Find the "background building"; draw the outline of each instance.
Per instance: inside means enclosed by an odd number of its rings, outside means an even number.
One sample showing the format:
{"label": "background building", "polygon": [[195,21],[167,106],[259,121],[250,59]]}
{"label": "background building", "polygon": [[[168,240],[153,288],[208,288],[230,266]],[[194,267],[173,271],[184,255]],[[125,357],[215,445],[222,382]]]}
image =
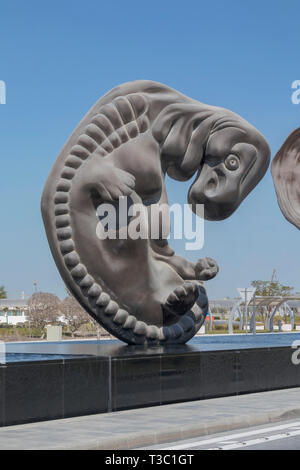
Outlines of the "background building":
{"label": "background building", "polygon": [[0,324],[6,324],[15,325],[19,323],[26,323],[26,312],[28,308],[26,299],[0,299]]}

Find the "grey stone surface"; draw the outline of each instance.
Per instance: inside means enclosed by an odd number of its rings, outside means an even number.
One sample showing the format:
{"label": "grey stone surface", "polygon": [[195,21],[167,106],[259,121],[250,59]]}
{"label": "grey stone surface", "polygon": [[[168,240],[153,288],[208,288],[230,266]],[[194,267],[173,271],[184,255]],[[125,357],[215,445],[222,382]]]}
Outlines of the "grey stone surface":
{"label": "grey stone surface", "polygon": [[300,157],[300,127],[292,132],[286,140],[272,161],[271,169],[279,206],[285,218],[299,229],[300,229],[300,165],[299,161]]}
{"label": "grey stone surface", "polygon": [[0,449],[130,449],[221,432],[296,418],[300,417],[300,388],[254,394],[182,403],[113,413],[80,417],[36,423],[12,426],[0,429]]}
{"label": "grey stone surface", "polygon": [[[169,226],[169,216],[165,216],[153,223],[149,213],[155,204],[161,209],[168,201],[165,180],[166,175],[181,182],[195,176],[187,197],[192,210],[198,215],[198,204],[204,204],[204,217],[209,220],[220,220],[229,217],[265,174],[269,163],[269,147],[263,136],[251,125],[231,111],[201,103],[159,83],[148,81],[134,81],[116,87],[97,102],[76,128],[59,155],[48,178],[42,197],[42,212],[50,247],[59,270],[70,291],[94,318],[118,338],[130,344],[184,343],[192,337],[203,323],[207,309],[207,296],[201,281],[212,279],[218,272],[217,263],[210,258],[201,259],[195,264],[175,254],[168,244],[166,230]],[[145,209],[151,228],[157,227],[158,237],[120,239],[120,227],[116,228],[116,239],[99,239],[96,234],[100,224],[95,211],[108,202],[121,211],[121,197],[127,197],[129,204],[141,205]],[[125,236],[136,221],[133,217],[124,224]]]}
{"label": "grey stone surface", "polygon": [[[0,426],[7,426],[43,420],[63,419],[68,417],[111,412],[140,407],[159,405],[248,393],[254,393],[300,386],[300,369],[292,360],[292,355],[295,351],[291,345],[300,338],[300,333],[276,333],[255,335],[212,335],[193,338],[188,345],[170,345],[150,347],[125,345],[118,341],[68,341],[53,343],[45,341],[8,344],[8,362],[0,368]],[[56,354],[51,360],[51,349],[61,355]],[[9,357],[12,351],[20,351],[13,355],[13,361]]]}

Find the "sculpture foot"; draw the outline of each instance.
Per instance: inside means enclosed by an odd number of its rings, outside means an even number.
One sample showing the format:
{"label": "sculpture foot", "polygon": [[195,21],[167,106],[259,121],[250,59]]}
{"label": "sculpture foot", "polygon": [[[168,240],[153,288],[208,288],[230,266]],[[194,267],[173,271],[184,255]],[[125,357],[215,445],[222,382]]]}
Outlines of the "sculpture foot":
{"label": "sculpture foot", "polygon": [[166,302],[163,306],[164,318],[164,325],[171,324],[178,320],[178,316],[182,315],[192,308],[197,299],[199,294],[198,287],[196,283],[189,282],[185,282],[184,284],[175,288],[173,292],[169,295]]}
{"label": "sculpture foot", "polygon": [[205,281],[209,280],[215,277],[219,270],[218,263],[217,265],[216,261],[209,257],[205,257],[198,260],[195,267],[195,271],[196,277],[198,280]]}

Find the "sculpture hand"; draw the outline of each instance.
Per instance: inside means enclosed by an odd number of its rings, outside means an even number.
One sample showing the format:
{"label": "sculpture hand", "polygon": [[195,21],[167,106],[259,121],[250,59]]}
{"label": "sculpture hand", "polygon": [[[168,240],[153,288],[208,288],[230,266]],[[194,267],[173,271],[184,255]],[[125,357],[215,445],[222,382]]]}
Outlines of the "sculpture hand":
{"label": "sculpture hand", "polygon": [[82,187],[89,190],[94,189],[98,192],[101,198],[105,201],[109,201],[118,200],[119,197],[125,196],[129,196],[132,192],[135,186],[135,177],[130,173],[121,169],[113,167],[113,166],[103,161],[95,160],[91,159],[91,161],[86,163],[82,169],[83,171],[81,176],[82,180]]}

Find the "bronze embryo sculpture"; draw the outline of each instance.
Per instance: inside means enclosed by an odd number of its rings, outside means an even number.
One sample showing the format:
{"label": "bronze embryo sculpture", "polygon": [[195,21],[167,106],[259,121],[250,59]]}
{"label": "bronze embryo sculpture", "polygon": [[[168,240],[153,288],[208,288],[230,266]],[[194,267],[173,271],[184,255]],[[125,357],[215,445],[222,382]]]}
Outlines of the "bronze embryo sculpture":
{"label": "bronze embryo sculpture", "polygon": [[105,202],[117,204],[121,196],[130,196],[133,203],[143,204],[147,210],[154,204],[164,204],[168,202],[165,181],[165,174],[181,182],[197,175],[188,192],[188,201],[195,212],[197,204],[204,204],[204,217],[209,220],[221,220],[229,217],[264,175],[268,167],[270,155],[269,147],[263,136],[252,126],[236,114],[228,110],[200,103],[162,84],[150,81],[135,81],[120,85],[108,93],[95,104],[75,130],[57,158],[46,183],[42,198],[42,213],[51,250],[61,275],[71,292],[92,317],[118,338],[130,344],[184,343],[194,335],[203,323],[208,306],[207,296],[201,281],[212,279],[219,272],[216,262],[210,258],[201,259],[195,264],[175,254],[164,237],[141,239],[99,239],[96,235],[98,220],[95,209]]}

